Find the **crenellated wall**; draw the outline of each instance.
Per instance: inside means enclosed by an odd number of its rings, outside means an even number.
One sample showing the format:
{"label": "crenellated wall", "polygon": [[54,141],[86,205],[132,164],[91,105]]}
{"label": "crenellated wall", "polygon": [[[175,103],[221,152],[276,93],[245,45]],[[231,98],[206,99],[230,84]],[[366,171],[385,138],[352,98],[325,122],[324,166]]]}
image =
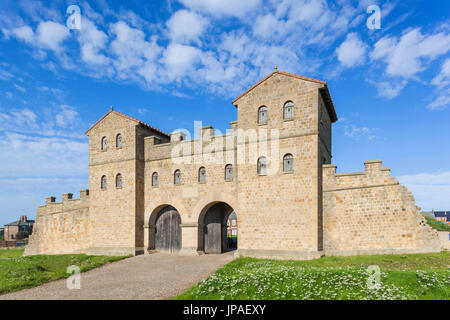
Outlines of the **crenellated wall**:
{"label": "crenellated wall", "polygon": [[347,255],[389,253],[405,253],[440,252],[440,245],[437,232],[427,225],[419,209],[415,204],[414,198],[407,188],[399,184],[398,180],[390,175],[390,169],[381,167],[381,160],[365,161],[365,172],[336,173],[336,165],[323,165],[323,206],[324,228],[324,255]]}
{"label": "crenellated wall", "polygon": [[33,232],[29,240],[29,244],[25,249],[24,255],[47,254],[57,254],[84,253],[88,245],[88,225],[89,203],[89,190],[80,190],[80,199],[73,199],[71,193],[63,194],[62,198],[62,202],[55,202],[55,197],[50,197],[46,198],[46,204],[38,207],[38,210]]}

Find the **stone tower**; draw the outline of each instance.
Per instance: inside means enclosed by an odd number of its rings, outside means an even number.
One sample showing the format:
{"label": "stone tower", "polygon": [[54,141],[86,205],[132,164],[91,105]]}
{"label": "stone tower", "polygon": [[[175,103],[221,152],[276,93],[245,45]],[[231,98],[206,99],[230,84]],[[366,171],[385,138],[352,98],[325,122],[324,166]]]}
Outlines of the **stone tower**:
{"label": "stone tower", "polygon": [[[239,241],[239,252],[245,255],[262,256],[284,256],[306,258],[318,257],[323,248],[322,195],[321,171],[322,163],[329,163],[331,159],[331,123],[338,119],[326,83],[322,81],[299,76],[275,70],[274,72],[238,97],[232,102],[238,109],[238,129],[243,131],[254,130],[267,133],[266,150],[249,141],[238,142],[238,154],[249,153],[257,149],[257,156],[238,165]],[[257,174],[255,170],[256,159],[263,156],[267,159],[267,174]],[[284,160],[293,162],[290,168],[284,168]]]}
{"label": "stone tower", "polygon": [[135,254],[143,251],[144,243],[143,244],[144,190],[144,137],[153,136],[164,141],[169,139],[168,135],[140,121],[117,112],[112,109],[86,132],[89,137],[89,182],[91,195],[89,203],[88,254],[112,254],[116,255]]}

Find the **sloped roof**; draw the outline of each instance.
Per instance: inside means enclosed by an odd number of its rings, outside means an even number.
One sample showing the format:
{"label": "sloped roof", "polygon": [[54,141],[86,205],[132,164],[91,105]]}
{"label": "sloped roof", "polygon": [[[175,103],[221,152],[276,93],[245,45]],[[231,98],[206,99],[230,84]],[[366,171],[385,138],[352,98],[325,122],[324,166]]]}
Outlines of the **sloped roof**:
{"label": "sloped roof", "polygon": [[139,120],[121,113],[112,109],[107,113],[100,119],[88,129],[85,133],[87,136],[90,130],[91,130],[99,123],[110,114],[113,113],[120,116],[124,117],[128,119],[136,122],[144,126],[160,133],[168,137],[170,136],[166,133],[158,129],[143,122]]}
{"label": "sloped roof", "polygon": [[241,98],[247,94],[275,74],[281,74],[287,76],[292,77],[303,80],[318,83],[324,85],[320,90],[321,95],[324,100],[329,114],[332,122],[337,122],[337,116],[334,105],[328,87],[327,83],[324,81],[307,77],[286,72],[282,71],[274,70],[274,71],[262,79],[245,91],[231,102],[236,108],[237,106],[236,102]]}
{"label": "sloped roof", "polygon": [[28,226],[30,224],[34,224],[35,221],[33,220],[28,220],[25,222],[19,220],[17,221],[12,222],[4,225],[7,226]]}
{"label": "sloped roof", "polygon": [[450,211],[434,211],[435,218],[436,217],[445,217],[450,218]]}

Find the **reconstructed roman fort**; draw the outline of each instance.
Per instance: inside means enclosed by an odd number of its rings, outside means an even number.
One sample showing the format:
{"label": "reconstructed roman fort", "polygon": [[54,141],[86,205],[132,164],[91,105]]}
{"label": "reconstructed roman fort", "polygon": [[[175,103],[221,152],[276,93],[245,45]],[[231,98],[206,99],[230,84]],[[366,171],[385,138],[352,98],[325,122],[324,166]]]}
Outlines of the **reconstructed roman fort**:
{"label": "reconstructed roman fort", "polygon": [[197,138],[188,140],[182,130],[169,135],[145,123],[112,110],[105,115],[86,132],[89,138],[89,190],[81,190],[79,199],[74,199],[70,193],[63,194],[61,202],[55,202],[55,197],[47,197],[45,205],[39,206],[33,234],[25,251],[26,255],[39,254],[80,253],[110,255],[146,254],[161,251],[185,254],[220,253],[225,250],[226,222],[231,212],[235,211],[239,221],[237,254],[244,256],[308,259],[328,255],[436,252],[441,250],[438,234],[427,225],[411,193],[394,178],[380,160],[366,161],[364,172],[338,173],[332,161],[332,124],[337,121],[337,115],[326,82],[275,70],[231,102],[237,108],[238,120],[232,123],[226,134],[216,134],[212,127],[202,127]]}

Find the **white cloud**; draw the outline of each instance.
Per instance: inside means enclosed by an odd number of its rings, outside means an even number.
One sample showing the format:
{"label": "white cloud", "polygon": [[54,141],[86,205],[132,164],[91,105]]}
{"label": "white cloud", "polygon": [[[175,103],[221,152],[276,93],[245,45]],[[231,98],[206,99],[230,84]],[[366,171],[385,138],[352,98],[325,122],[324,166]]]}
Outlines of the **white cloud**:
{"label": "white cloud", "polygon": [[31,45],[36,47],[49,49],[54,51],[58,53],[62,51],[62,45],[63,41],[67,39],[71,35],[67,28],[63,25],[52,21],[41,21],[38,26],[36,32],[33,31],[31,27],[26,25],[16,28],[12,29],[11,34],[17,38]]}
{"label": "white cloud", "polygon": [[208,24],[208,20],[200,15],[186,10],[179,10],[173,14],[171,18],[167,21],[167,25],[170,37],[173,41],[181,43],[188,43],[191,41],[198,42],[200,37],[204,32]]}
{"label": "white cloud", "polygon": [[398,96],[403,88],[407,85],[408,81],[406,80],[399,81],[391,79],[390,80],[377,82],[369,81],[371,83],[375,85],[377,89],[378,96],[384,98],[388,99],[392,99]]}
{"label": "white cloud", "polygon": [[427,108],[433,111],[437,111],[446,109],[449,104],[450,106],[450,58],[447,58],[443,64],[439,73],[432,79],[431,83],[437,87],[436,93],[437,97],[433,101],[427,105]]}
{"label": "white cloud", "polygon": [[193,70],[195,64],[201,60],[202,52],[197,48],[190,46],[173,43],[168,46],[168,47],[164,54],[163,61],[165,65],[166,69],[167,75],[170,81],[178,79]]}
{"label": "white cloud", "polygon": [[450,171],[445,172],[429,173],[422,173],[418,174],[401,176],[397,177],[399,181],[407,187],[412,192],[419,207],[427,211],[432,209],[439,210],[449,210],[450,206]]}
{"label": "white cloud", "polygon": [[21,40],[28,43],[32,43],[35,38],[34,32],[33,32],[32,28],[26,25],[14,29],[12,30],[12,34]]}
{"label": "white cloud", "polygon": [[83,22],[83,27],[82,32],[78,32],[78,38],[80,43],[81,51],[81,57],[83,61],[92,64],[105,65],[110,63],[110,59],[100,52],[105,49],[108,42],[108,36],[102,31],[97,28],[94,23],[87,18],[84,18],[82,24]]}
{"label": "white cloud", "polygon": [[336,50],[337,55],[338,59],[343,66],[348,67],[352,67],[360,65],[364,62],[365,58],[366,50],[366,46],[359,38],[358,33],[349,33],[346,38],[346,39]]}
{"label": "white cloud", "polygon": [[70,33],[66,26],[52,21],[47,21],[45,22],[41,22],[38,27],[36,32],[37,36],[37,39],[41,45],[50,49],[58,52],[62,50],[61,43],[69,37]]}
{"label": "white cloud", "polygon": [[443,64],[440,71],[438,75],[437,75],[433,78],[432,83],[433,84],[439,87],[444,87],[450,85],[450,58],[447,58]]}
{"label": "white cloud", "polygon": [[419,27],[406,32],[399,38],[386,36],[379,40],[374,46],[374,50],[371,55],[372,59],[384,61],[387,65],[386,72],[390,75],[403,77],[408,79],[413,77],[418,73],[425,69],[427,63],[440,56],[447,53],[450,49],[450,35],[441,32],[435,34],[423,35]]}
{"label": "white cloud", "polygon": [[179,0],[185,7],[201,12],[211,14],[215,16],[232,16],[241,18],[246,16],[250,12],[258,9],[261,5],[261,0],[244,0],[246,1],[238,0]]}

